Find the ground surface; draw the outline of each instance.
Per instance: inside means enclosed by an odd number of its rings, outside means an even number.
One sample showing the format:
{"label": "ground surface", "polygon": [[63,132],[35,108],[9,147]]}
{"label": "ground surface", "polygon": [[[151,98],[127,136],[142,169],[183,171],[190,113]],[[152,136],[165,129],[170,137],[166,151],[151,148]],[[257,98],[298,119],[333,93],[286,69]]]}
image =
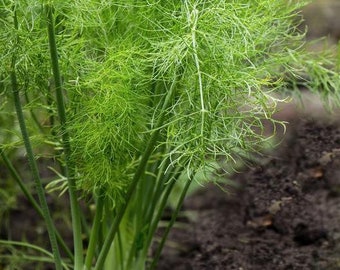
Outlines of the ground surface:
{"label": "ground surface", "polygon": [[229,195],[215,187],[209,187],[194,195],[186,201],[185,210],[197,215],[194,221],[188,221],[184,229],[177,229],[173,234],[171,240],[178,245],[176,249],[168,248],[158,270],[176,269],[213,270],[224,269],[228,270],[285,269],[340,269],[340,130],[339,125],[321,121],[301,119],[296,123],[291,135],[277,150],[270,154],[257,165],[240,174],[234,175],[233,180],[240,185]]}

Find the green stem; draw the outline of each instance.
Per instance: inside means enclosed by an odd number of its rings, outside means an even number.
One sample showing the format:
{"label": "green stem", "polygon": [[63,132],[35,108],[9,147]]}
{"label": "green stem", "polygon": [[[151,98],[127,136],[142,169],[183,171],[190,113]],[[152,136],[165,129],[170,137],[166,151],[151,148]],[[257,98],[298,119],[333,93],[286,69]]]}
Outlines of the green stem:
{"label": "green stem", "polygon": [[120,263],[120,269],[123,270],[124,270],[124,257],[123,259],[124,253],[123,247],[122,234],[120,230],[117,233],[118,250],[118,254],[117,258],[119,258],[118,260]]}
{"label": "green stem", "polygon": [[[44,133],[44,129],[37,117],[36,114],[35,114],[33,109],[29,109],[31,117],[41,133]],[[24,95],[26,100],[26,103],[29,104],[31,102],[27,92],[27,87],[25,87]]]}
{"label": "green stem", "polygon": [[[42,212],[46,225],[49,237],[55,264],[57,270],[62,270],[62,262],[57,244],[55,230],[46,199],[42,182],[40,178],[38,167],[36,162],[27,129],[25,122],[24,116],[19,93],[17,78],[15,69],[16,65],[16,54],[14,51],[12,58],[10,76],[14,101],[17,117],[19,124],[22,136],[26,150],[29,164],[32,174],[41,207]],[[18,30],[18,22],[16,14],[15,7],[14,8],[14,25],[16,30]],[[17,43],[19,43],[19,36],[17,39]]]}
{"label": "green stem", "polygon": [[[159,206],[157,210],[157,214],[152,218],[152,215],[149,216],[151,223],[150,228],[148,233],[148,237],[146,242],[148,247],[149,246],[150,246],[155,232],[158,226],[159,221],[160,221],[163,214],[164,210],[167,205],[170,194],[178,178],[182,173],[184,168],[182,167],[178,167],[173,173],[171,178],[166,178],[166,180],[161,182],[164,186],[167,181],[168,183],[165,192],[165,194],[163,190],[159,192],[158,199],[161,200]],[[164,193],[162,197],[161,198],[162,193]],[[147,250],[144,251],[147,252]]]}
{"label": "green stem", "polygon": [[102,219],[103,213],[104,201],[104,197],[100,194],[98,197],[96,204],[96,211],[94,219],[94,221],[90,236],[90,240],[87,251],[85,262],[85,269],[91,269],[94,256],[96,247],[97,247],[98,241],[99,230]]}
{"label": "green stem", "polygon": [[[45,256],[52,259],[53,261],[53,254],[38,246],[31,244],[23,242],[14,241],[8,240],[0,240],[0,243],[2,247],[5,246],[11,246],[9,247],[17,246],[22,248],[26,248],[30,250],[30,254],[32,250],[34,250],[41,253]],[[20,259],[24,259],[23,260],[31,258],[35,263],[40,259],[41,261],[41,257],[33,256],[29,256],[24,254],[20,256]],[[70,268],[64,263],[62,263],[64,269],[68,270]],[[50,260],[46,258],[42,257],[46,262],[50,262]],[[13,259],[13,255],[9,255],[9,259]],[[0,258],[4,258],[2,255]]]}
{"label": "green stem", "polygon": [[[148,164],[145,170],[149,174],[144,174],[143,181],[139,181],[133,200],[133,203],[131,199],[130,205],[128,211],[133,213],[134,225],[135,230],[133,243],[131,244],[129,253],[126,265],[126,269],[133,269],[132,264],[141,259],[140,255],[140,249],[144,250],[149,248],[144,244],[140,245],[140,242],[143,241],[145,233],[149,227],[152,216],[154,214],[153,210],[156,208],[158,200],[155,199],[156,195],[159,200],[159,193],[156,192],[158,187],[157,182],[158,176],[159,174],[164,175],[165,165],[161,166],[162,162],[161,154],[164,152],[164,146],[157,149],[157,153],[154,153],[153,160],[149,160]],[[133,265],[136,267],[136,264]]]}
{"label": "green stem", "polygon": [[[6,166],[9,170],[12,176],[24,194],[27,199],[32,205],[33,207],[42,218],[44,217],[43,213],[41,208],[37,202],[31,194],[26,187],[19,174],[5,153],[4,150],[0,149],[0,154]],[[73,255],[63,239],[62,238],[58,231],[54,228],[56,234],[57,240],[60,244],[64,251],[70,259],[72,262],[74,258]]]}
{"label": "green stem", "polygon": [[62,80],[59,67],[58,59],[58,55],[55,36],[55,31],[53,15],[53,6],[48,4],[46,6],[49,44],[50,53],[51,57],[51,61],[55,85],[56,96],[58,113],[59,117],[63,148],[65,156],[65,171],[68,182],[68,190],[70,199],[72,220],[72,225],[74,240],[74,251],[75,255],[74,268],[76,270],[83,270],[83,253],[82,233],[80,208],[77,199],[76,190],[75,173],[73,168],[71,165],[71,148],[69,138],[69,134],[67,130],[66,115],[63,93],[62,92]]}
{"label": "green stem", "polygon": [[46,103],[48,107],[49,119],[49,126],[51,129],[51,133],[54,137],[56,135],[53,129],[55,125],[55,120],[54,113],[52,109],[53,103],[52,92],[54,89],[53,84],[50,82],[48,86],[46,87],[47,89]]}
{"label": "green stem", "polygon": [[[143,187],[136,191],[137,195],[133,203],[134,204],[131,208],[134,214],[135,218],[135,234],[133,242],[130,249],[126,265],[126,269],[133,269],[132,264],[136,258],[136,254],[140,252],[137,249],[137,244],[139,240],[139,235],[145,232],[146,228],[149,228],[150,224],[149,224],[152,219],[152,215],[154,214],[154,209],[156,208],[159,197],[159,187],[162,187],[163,182],[161,184],[156,181],[159,179],[158,175],[164,175],[165,166],[164,162],[161,167],[162,160],[159,156],[146,170],[149,174],[145,176],[143,180],[138,184]],[[143,244],[143,250],[148,250],[148,245]],[[143,252],[142,256],[146,257],[147,252]],[[162,153],[161,149],[158,153]]]}
{"label": "green stem", "polygon": [[32,205],[34,209],[38,212],[39,215],[43,216],[42,211],[39,205],[32,195],[28,190],[22,180],[17,171],[5,153],[4,150],[0,149],[0,154],[7,168],[16,182],[17,183],[27,199]]}
{"label": "green stem", "polygon": [[177,206],[171,218],[167,227],[166,228],[160,243],[157,249],[153,260],[149,269],[149,270],[153,270],[156,269],[160,256],[169,233],[174,224],[176,220],[183,203],[186,196],[188,190],[192,182],[192,176],[195,174],[193,173],[191,177],[187,180],[177,204]]}
{"label": "green stem", "polygon": [[151,177],[147,178],[145,182],[147,182],[151,187],[147,196],[150,200],[146,202],[145,210],[143,212],[144,218],[148,223],[152,216],[160,198],[160,195],[163,190],[165,184],[167,180],[168,172],[173,170],[169,169],[166,174],[165,172],[168,167],[170,163],[170,159],[168,157],[166,161],[162,160],[162,157],[164,157],[164,153],[168,153],[167,149],[165,145],[158,151],[159,155],[156,160],[148,171],[152,173]]}
{"label": "green stem", "polygon": [[[149,207],[146,212],[146,220],[150,220],[149,221],[153,220],[154,212],[164,191],[169,185],[166,183],[170,184],[171,181],[170,181],[173,176],[175,172],[174,167],[172,166],[168,168],[170,164],[170,160],[168,157],[167,161],[163,162],[160,168],[156,177],[155,183],[155,189],[153,190],[152,197],[152,201],[149,205]],[[179,167],[175,170],[179,169]]]}
{"label": "green stem", "polygon": [[165,119],[168,107],[170,106],[174,94],[176,89],[176,83],[178,79],[175,77],[165,98],[161,111],[160,110],[159,118],[155,127],[148,142],[145,150],[142,156],[141,160],[132,180],[132,182],[127,192],[125,197],[125,201],[120,205],[119,209],[117,209],[117,213],[106,238],[104,244],[100,253],[94,270],[102,270],[107,255],[111,245],[117,232],[119,228],[119,225],[126,211],[129,202],[136,188],[139,181],[145,172],[145,168],[158,140],[159,133]]}

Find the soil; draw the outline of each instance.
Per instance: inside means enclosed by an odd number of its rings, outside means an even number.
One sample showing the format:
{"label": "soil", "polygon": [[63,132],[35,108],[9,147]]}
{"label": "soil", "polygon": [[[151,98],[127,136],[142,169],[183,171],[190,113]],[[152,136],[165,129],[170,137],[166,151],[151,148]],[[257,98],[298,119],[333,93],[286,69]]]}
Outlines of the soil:
{"label": "soil", "polygon": [[180,270],[210,270],[305,269],[340,269],[340,128],[339,124],[330,122],[304,118],[296,120],[290,135],[277,150],[263,158],[258,164],[232,177],[232,182],[240,184],[228,194],[215,186],[207,187],[189,198],[184,205],[185,211],[195,215],[195,219],[187,219],[185,229],[176,229],[169,240],[177,244],[177,249],[167,248],[158,269],[163,270],[173,269]]}

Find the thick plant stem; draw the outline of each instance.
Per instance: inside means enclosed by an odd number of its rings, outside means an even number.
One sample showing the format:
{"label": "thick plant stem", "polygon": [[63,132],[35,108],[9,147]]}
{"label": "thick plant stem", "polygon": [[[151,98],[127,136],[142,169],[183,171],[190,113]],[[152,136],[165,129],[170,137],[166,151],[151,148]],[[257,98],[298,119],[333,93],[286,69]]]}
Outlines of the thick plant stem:
{"label": "thick plant stem", "polygon": [[41,207],[41,211],[44,219],[49,237],[52,251],[54,259],[55,266],[57,270],[62,270],[61,259],[56,238],[55,229],[50,213],[47,203],[44,190],[39,174],[38,166],[36,163],[34,156],[33,151],[27,130],[21,105],[19,93],[17,89],[16,76],[13,70],[11,73],[11,77],[13,89],[13,93],[15,106],[21,133],[25,146],[29,165],[31,169],[32,175],[35,185]]}
{"label": "thick plant stem", "polygon": [[[149,230],[145,228],[149,228],[149,223],[152,219],[152,216],[157,206],[158,199],[164,183],[160,180],[158,176],[160,175],[164,176],[164,170],[165,172],[167,162],[162,163],[161,156],[153,162],[151,162],[150,166],[146,170],[148,173],[138,185],[140,186],[137,189],[133,204],[134,204],[138,207],[132,207],[134,214],[136,222],[135,229],[135,236],[132,244],[130,248],[129,254],[127,257],[126,269],[134,269],[136,266],[136,261],[140,261],[147,257],[147,252],[140,253],[137,247],[139,240],[140,242],[139,235],[149,231]],[[148,250],[147,245],[143,244],[142,250]],[[163,153],[165,147],[162,147],[162,149],[156,153]],[[146,197],[149,200],[145,200]]]}
{"label": "thick plant stem", "polygon": [[[3,149],[0,149],[0,154],[6,166],[9,170],[12,176],[17,183],[24,194],[27,200],[31,203],[33,207],[42,218],[44,218],[44,216],[41,208],[30,192],[29,192],[16,169],[15,169],[13,165],[5,153]],[[65,242],[57,230],[54,228],[56,234],[57,240],[61,246],[61,247],[70,259],[72,262],[74,258],[73,255],[67,246]]]}
{"label": "thick plant stem", "polygon": [[55,31],[53,15],[53,6],[49,4],[45,6],[47,14],[47,20],[49,44],[53,74],[54,78],[56,95],[58,113],[59,117],[63,148],[65,156],[65,173],[68,180],[68,190],[70,199],[72,220],[72,225],[74,240],[74,251],[75,255],[74,266],[74,270],[83,270],[83,255],[82,232],[80,212],[80,208],[77,199],[76,191],[75,174],[72,165],[70,164],[71,148],[69,140],[69,136],[66,125],[66,114],[63,94],[62,91],[62,81],[59,68],[58,57],[55,35]]}
{"label": "thick plant stem", "polygon": [[37,211],[40,216],[43,216],[43,213],[39,205],[32,195],[28,190],[22,180],[17,171],[7,156],[4,152],[4,150],[0,149],[0,154],[6,166],[13,178],[19,186],[21,190],[24,194],[27,200],[32,204],[33,208]]}
{"label": "thick plant stem", "polygon": [[[168,199],[173,188],[177,180],[182,173],[184,169],[184,167],[177,167],[170,178],[166,179],[167,185],[166,189],[162,191],[157,191],[160,202],[157,212],[154,218],[152,218],[151,212],[148,217],[151,221],[152,220],[148,234],[148,237],[146,241],[146,246],[150,246],[155,232],[163,214],[165,208],[168,202]],[[161,181],[164,183],[165,185],[165,181]],[[147,251],[148,250],[143,251],[146,253]],[[146,256],[146,254],[143,255]]]}
{"label": "thick plant stem", "polygon": [[96,247],[98,243],[99,230],[102,219],[104,203],[104,198],[100,193],[99,195],[96,204],[96,211],[94,219],[94,221],[90,236],[90,241],[88,246],[87,251],[85,262],[85,268],[86,270],[91,269],[94,255]]}
{"label": "thick plant stem", "polygon": [[[151,211],[145,212],[145,219],[151,222],[148,224],[147,237],[145,241],[145,247],[149,247],[153,238],[155,231],[164,211],[167,201],[168,203],[168,198],[175,183],[178,176],[175,176],[171,179],[167,179],[162,181],[157,177],[160,183],[158,183],[158,187],[156,187],[155,194],[151,204],[153,206]],[[133,257],[136,256],[136,249],[131,249],[129,256],[127,269],[132,269],[132,265]],[[141,258],[147,258],[148,248],[144,248],[139,256]],[[165,185],[165,184],[167,181],[166,189],[164,189],[160,186]],[[159,176],[165,172],[163,171],[159,171]],[[180,167],[175,171],[181,171]],[[157,204],[160,199],[161,201],[159,205]],[[135,241],[134,246],[137,245]],[[174,175],[178,175],[175,172]],[[156,211],[156,214],[153,212]]]}
{"label": "thick plant stem", "polygon": [[121,204],[117,210],[117,213],[108,233],[103,246],[100,253],[94,270],[102,270],[108,253],[115,236],[119,228],[119,225],[126,211],[129,202],[136,188],[139,181],[143,175],[148,161],[154,149],[157,142],[161,127],[163,126],[168,107],[169,107],[172,101],[172,98],[175,92],[178,78],[174,78],[174,80],[171,85],[164,100],[162,108],[160,112],[158,120],[145,149],[138,167],[135,173],[130,186],[125,196],[125,201]]}
{"label": "thick plant stem", "polygon": [[167,227],[166,228],[160,243],[158,247],[157,248],[156,253],[153,260],[149,270],[153,270],[156,269],[160,256],[169,233],[174,224],[176,220],[185,198],[188,190],[192,182],[193,173],[189,178],[186,183],[184,187],[180,197],[178,201],[177,206]]}
{"label": "thick plant stem", "polygon": [[[15,69],[16,65],[16,56],[13,52],[10,74],[10,76],[14,101],[17,117],[19,124],[22,136],[26,150],[29,164],[31,170],[39,200],[44,219],[47,229],[50,241],[52,251],[54,259],[56,270],[62,270],[62,262],[59,251],[56,238],[55,230],[48,206],[45,195],[44,188],[42,182],[40,178],[38,167],[35,159],[32,147],[25,122],[23,111],[21,103],[20,98],[16,73]],[[18,28],[18,23],[15,10],[14,8],[14,24],[16,31]],[[19,37],[16,41],[19,42]]]}

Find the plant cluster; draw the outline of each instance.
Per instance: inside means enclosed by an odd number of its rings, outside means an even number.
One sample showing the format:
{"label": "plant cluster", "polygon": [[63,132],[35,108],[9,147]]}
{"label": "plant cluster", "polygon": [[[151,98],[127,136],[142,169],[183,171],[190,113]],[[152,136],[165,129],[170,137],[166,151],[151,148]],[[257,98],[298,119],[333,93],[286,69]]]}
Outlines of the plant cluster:
{"label": "plant cluster", "polygon": [[[321,88],[325,98],[332,96],[339,102],[339,74],[332,70],[332,61],[322,55],[312,56],[303,49],[304,35],[297,30],[298,23],[297,12],[307,2],[280,0],[225,0],[150,0],[146,1],[132,0],[101,1],[97,0],[59,1],[20,1],[2,0],[0,11],[1,99],[0,123],[2,127],[0,151],[4,162],[33,206],[44,219],[48,230],[56,269],[151,269],[155,268],[169,231],[173,225],[190,185],[198,174],[204,174],[216,166],[216,161],[222,159],[234,164],[250,152],[259,151],[268,138],[263,133],[263,119],[278,125],[272,116],[280,99],[276,95],[298,80],[311,89]],[[58,161],[54,169],[58,178],[47,187],[69,194],[74,240],[74,251],[70,251],[56,230],[48,207],[36,156],[51,156]],[[23,146],[26,150],[39,200],[35,201],[8,157],[9,153]],[[152,257],[149,252],[165,208],[174,192],[180,192],[172,216]],[[90,224],[85,224],[79,205],[79,198],[84,196],[89,203],[95,205],[96,212]],[[82,234],[84,225],[92,227],[86,237],[89,242],[87,248],[83,247]],[[66,258],[60,256],[59,246],[65,250]],[[8,241],[1,241],[12,246],[21,244]],[[15,122],[5,120],[16,118]]]}

